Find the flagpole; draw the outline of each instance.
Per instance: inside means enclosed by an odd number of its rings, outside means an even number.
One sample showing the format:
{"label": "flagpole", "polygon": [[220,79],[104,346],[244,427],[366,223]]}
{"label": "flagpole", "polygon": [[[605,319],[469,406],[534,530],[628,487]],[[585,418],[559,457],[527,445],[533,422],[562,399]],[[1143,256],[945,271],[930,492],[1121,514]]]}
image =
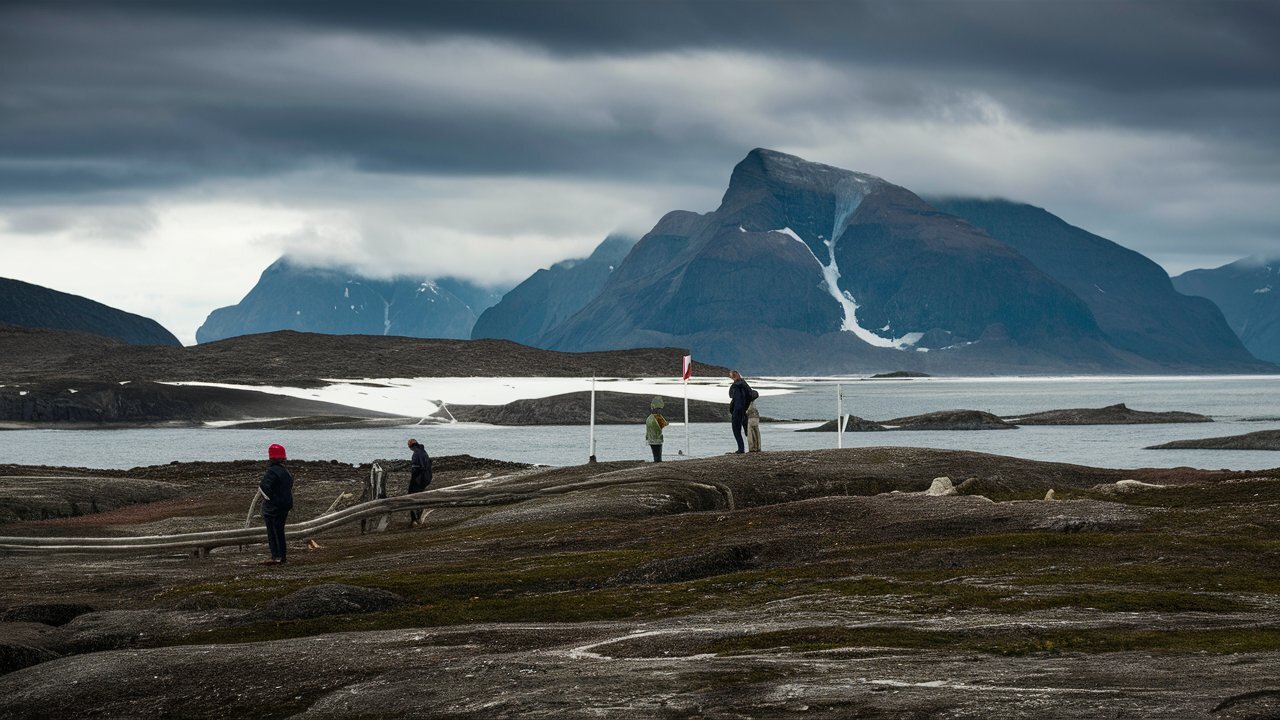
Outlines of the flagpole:
{"label": "flagpole", "polygon": [[690,457],[690,443],[689,416],[688,393],[688,379],[684,378],[683,382],[684,388],[684,417],[685,443],[685,455]]}
{"label": "flagpole", "polygon": [[592,379],[590,401],[590,418],[589,420],[590,434],[589,444],[590,442],[588,463],[593,464],[597,462],[596,453],[596,444],[594,435],[595,415],[595,406],[596,378],[593,372]]}
{"label": "flagpole", "polygon": [[685,445],[684,454],[687,458],[691,454],[690,443],[690,438],[688,402],[688,382],[692,374],[692,359],[691,354],[683,356],[682,361],[682,378],[684,389],[684,414],[685,436]]}
{"label": "flagpole", "polygon": [[837,424],[836,430],[837,434],[837,448],[842,449],[843,426],[842,389],[842,385],[837,382],[837,416],[836,420]]}

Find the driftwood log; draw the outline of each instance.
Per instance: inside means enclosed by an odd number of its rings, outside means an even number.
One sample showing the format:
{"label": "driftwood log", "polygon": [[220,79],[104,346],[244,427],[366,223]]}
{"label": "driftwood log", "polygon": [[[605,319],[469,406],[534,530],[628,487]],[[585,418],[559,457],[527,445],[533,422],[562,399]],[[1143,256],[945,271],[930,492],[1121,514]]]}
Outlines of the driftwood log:
{"label": "driftwood log", "polygon": [[[443,507],[469,507],[513,504],[540,497],[565,494],[604,487],[669,482],[696,488],[712,498],[717,509],[733,510],[735,506],[731,488],[718,482],[698,482],[676,478],[610,479],[605,475],[594,479],[520,492],[493,492],[448,488],[394,497],[374,499],[286,527],[286,540],[305,540],[337,527],[396,513]],[[0,553],[20,553],[151,554],[186,551],[203,558],[214,548],[249,544],[261,541],[264,531],[260,528],[238,528],[225,530],[159,535],[120,537],[0,537]]]}

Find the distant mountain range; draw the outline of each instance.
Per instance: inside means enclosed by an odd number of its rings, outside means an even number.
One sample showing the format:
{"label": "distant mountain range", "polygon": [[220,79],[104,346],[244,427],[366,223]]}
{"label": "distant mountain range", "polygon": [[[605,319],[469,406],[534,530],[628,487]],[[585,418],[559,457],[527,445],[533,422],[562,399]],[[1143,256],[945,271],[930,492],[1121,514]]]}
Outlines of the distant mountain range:
{"label": "distant mountain range", "polygon": [[0,278],[0,323],[25,327],[85,332],[112,338],[134,345],[160,345],[181,346],[176,337],[154,320],[105,305],[83,297],[12,279]]}
{"label": "distant mountain range", "polygon": [[[1243,260],[1217,269],[1192,271],[1172,280],[1152,260],[1035,207],[1001,200],[922,197],[880,178],[757,148],[734,167],[719,208],[707,214],[672,210],[638,241],[618,234],[608,237],[586,258],[567,260],[538,271],[511,290],[454,278],[398,277],[378,280],[344,268],[312,266],[284,257],[271,264],[239,304],[214,310],[195,334],[199,343],[281,330],[341,335],[380,335],[451,339],[503,339],[544,349],[577,352],[652,347],[688,348],[697,359],[758,374],[818,374],[905,371],[934,373],[1271,372],[1280,360],[1280,264]],[[154,321],[75,296],[13,280],[0,279],[0,324],[90,332],[136,344],[180,344]]]}
{"label": "distant mountain range", "polygon": [[504,288],[488,287],[450,277],[434,279],[405,277],[378,279],[366,277],[347,269],[305,266],[283,257],[267,268],[255,286],[238,304],[214,310],[195,333],[198,344],[244,335],[283,330],[329,334],[391,335],[424,338],[468,339],[479,314],[500,300]]}
{"label": "distant mountain range", "polygon": [[542,335],[574,314],[598,295],[616,266],[620,264],[636,243],[636,239],[619,235],[610,235],[587,258],[567,260],[537,271],[530,277],[505,294],[499,302],[482,313],[476,323],[471,335],[472,339],[501,338],[534,346]]}
{"label": "distant mountain range", "polygon": [[1209,298],[1221,309],[1231,327],[1255,356],[1271,362],[1280,363],[1280,258],[1268,260],[1247,258],[1213,269],[1192,270],[1172,279],[1173,284],[1181,293]]}
{"label": "distant mountain range", "polygon": [[[507,324],[485,327],[486,332],[547,348],[570,351],[650,346],[684,346],[711,362],[770,374],[852,372],[904,369],[949,372],[1151,371],[1155,372],[1275,369],[1251,356],[1211,303],[1177,294],[1165,273],[1148,259],[1031,206],[1007,202],[951,199],[928,203],[906,189],[877,178],[758,148],[735,167],[720,207],[712,213],[670,212],[646,235],[607,278],[595,296],[570,317],[551,325],[537,308],[555,295],[504,298],[501,313]],[[537,319],[514,329],[518,319]]]}

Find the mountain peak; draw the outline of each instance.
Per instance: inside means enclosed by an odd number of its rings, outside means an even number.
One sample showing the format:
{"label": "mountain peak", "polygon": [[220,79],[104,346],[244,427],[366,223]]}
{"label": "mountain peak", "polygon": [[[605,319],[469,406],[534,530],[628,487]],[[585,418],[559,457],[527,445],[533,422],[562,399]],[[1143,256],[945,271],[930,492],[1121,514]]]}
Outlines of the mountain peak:
{"label": "mountain peak", "polygon": [[807,160],[801,157],[766,148],[755,148],[736,166],[730,182],[731,187],[735,179],[741,181],[753,176],[772,180],[779,183],[805,186],[830,191],[844,183],[852,182],[862,185],[890,185],[887,181],[876,176]]}

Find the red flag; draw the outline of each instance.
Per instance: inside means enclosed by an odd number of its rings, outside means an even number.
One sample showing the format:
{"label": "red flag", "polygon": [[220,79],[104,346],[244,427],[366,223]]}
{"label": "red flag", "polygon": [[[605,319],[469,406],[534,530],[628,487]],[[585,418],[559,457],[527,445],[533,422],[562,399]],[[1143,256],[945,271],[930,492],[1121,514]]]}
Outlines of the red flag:
{"label": "red flag", "polygon": [[691,378],[692,372],[692,364],[690,355],[683,356],[682,369],[682,379],[687,381]]}

